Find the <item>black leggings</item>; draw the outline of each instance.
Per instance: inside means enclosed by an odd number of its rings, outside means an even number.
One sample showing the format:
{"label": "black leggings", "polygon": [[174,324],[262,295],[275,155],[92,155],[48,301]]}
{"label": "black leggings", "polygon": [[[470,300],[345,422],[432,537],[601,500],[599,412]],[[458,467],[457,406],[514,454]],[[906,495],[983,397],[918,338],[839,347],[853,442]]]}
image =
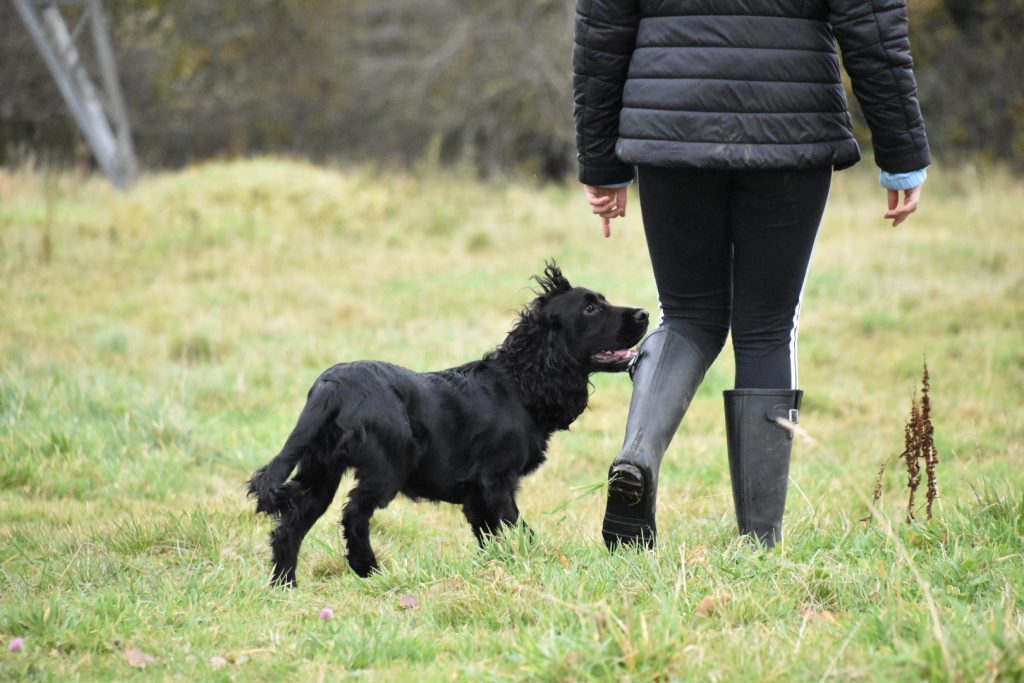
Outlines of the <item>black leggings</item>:
{"label": "black leggings", "polygon": [[662,324],[691,340],[700,348],[709,367],[722,349],[731,326],[736,365],[735,388],[797,388],[797,334],[803,285],[831,182],[831,168],[803,170],[726,171],[638,167],[639,194],[644,225],[663,316]]}

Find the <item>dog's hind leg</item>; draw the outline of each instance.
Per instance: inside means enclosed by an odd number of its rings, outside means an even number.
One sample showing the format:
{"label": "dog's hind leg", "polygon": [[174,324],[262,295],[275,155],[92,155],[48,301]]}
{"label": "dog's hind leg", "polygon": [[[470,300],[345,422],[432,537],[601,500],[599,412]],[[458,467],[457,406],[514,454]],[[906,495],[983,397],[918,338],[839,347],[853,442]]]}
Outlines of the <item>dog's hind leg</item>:
{"label": "dog's hind leg", "polygon": [[309,467],[299,471],[292,481],[302,493],[290,508],[281,514],[279,524],[271,534],[271,544],[273,556],[273,584],[295,586],[297,559],[300,548],[305,536],[314,524],[326,511],[333,500],[345,468],[332,469],[321,467]]}
{"label": "dog's hind leg", "polygon": [[393,476],[383,472],[377,472],[369,466],[365,466],[357,472],[357,484],[350,493],[344,509],[342,520],[343,533],[347,546],[347,559],[350,566],[357,575],[364,578],[380,567],[370,542],[370,519],[376,510],[387,506],[399,491]]}

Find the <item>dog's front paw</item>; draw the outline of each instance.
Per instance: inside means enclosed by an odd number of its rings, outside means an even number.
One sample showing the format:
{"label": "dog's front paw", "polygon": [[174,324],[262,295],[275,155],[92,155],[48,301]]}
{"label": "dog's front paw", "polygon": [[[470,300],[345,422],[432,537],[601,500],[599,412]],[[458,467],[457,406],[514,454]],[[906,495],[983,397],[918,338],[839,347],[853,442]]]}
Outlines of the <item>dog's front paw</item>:
{"label": "dog's front paw", "polygon": [[271,579],[271,586],[286,588],[296,588],[297,584],[296,575],[294,570],[279,572],[275,569],[275,570]]}
{"label": "dog's front paw", "polygon": [[353,571],[361,578],[366,578],[372,573],[380,569],[379,565],[375,556],[371,554],[368,556],[360,556],[348,555],[348,562]]}

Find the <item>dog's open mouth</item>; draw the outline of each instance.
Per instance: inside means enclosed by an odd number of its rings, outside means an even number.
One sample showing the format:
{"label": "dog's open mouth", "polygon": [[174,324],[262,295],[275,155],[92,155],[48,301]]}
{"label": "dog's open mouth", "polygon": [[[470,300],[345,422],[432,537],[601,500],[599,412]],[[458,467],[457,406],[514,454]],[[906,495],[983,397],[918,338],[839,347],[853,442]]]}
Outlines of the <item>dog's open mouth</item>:
{"label": "dog's open mouth", "polygon": [[633,349],[622,349],[611,351],[604,351],[596,353],[591,356],[591,360],[598,364],[604,365],[608,364],[612,365],[627,364],[633,361],[637,356],[637,351]]}

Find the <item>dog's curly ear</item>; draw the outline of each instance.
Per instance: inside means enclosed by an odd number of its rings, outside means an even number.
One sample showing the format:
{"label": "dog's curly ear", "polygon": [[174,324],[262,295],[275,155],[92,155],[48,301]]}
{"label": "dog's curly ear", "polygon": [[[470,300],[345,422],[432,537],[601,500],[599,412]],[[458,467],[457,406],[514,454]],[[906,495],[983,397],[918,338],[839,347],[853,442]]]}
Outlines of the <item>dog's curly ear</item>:
{"label": "dog's curly ear", "polygon": [[568,291],[572,289],[572,286],[562,273],[554,259],[547,261],[543,276],[534,275],[533,279],[541,286],[543,296],[549,296],[557,292]]}
{"label": "dog's curly ear", "polygon": [[512,375],[521,392],[524,403],[537,423],[552,430],[566,429],[586,408],[588,397],[586,375],[572,356],[566,344],[561,324],[556,317],[539,316],[532,307],[523,311],[505,340],[494,352],[484,358],[499,358]]}

